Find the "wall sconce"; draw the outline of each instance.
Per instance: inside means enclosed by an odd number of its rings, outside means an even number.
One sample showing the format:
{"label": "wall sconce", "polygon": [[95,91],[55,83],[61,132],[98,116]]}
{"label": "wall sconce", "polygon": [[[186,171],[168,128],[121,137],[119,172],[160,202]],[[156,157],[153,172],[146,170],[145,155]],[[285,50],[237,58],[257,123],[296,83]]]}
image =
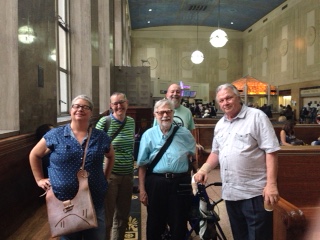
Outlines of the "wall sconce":
{"label": "wall sconce", "polygon": [[220,0],[218,0],[218,29],[213,32],[210,37],[210,41],[211,45],[217,48],[222,47],[226,44],[228,40],[226,32],[222,30],[219,28],[220,22]]}
{"label": "wall sconce", "polygon": [[33,29],[28,26],[23,26],[18,29],[18,37],[19,41],[25,44],[31,44],[33,41],[34,43],[35,37],[36,39]]}
{"label": "wall sconce", "polygon": [[56,49],[53,49],[50,53],[49,57],[50,57],[51,60],[56,61]]}

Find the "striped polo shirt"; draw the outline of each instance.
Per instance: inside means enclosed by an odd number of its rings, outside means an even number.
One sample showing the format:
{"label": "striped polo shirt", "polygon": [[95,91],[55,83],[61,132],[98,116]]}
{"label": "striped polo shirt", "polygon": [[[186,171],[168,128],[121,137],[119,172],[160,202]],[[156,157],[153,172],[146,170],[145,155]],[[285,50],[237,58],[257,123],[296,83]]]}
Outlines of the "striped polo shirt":
{"label": "striped polo shirt", "polygon": [[[127,119],[125,125],[118,135],[113,139],[112,143],[115,153],[115,163],[111,173],[122,175],[133,174],[134,163],[133,152],[134,145],[135,125],[135,120],[127,115]],[[108,136],[112,136],[123,123],[115,118],[112,114],[110,114],[111,118],[111,123],[107,132]],[[96,125],[96,128],[102,130],[104,129],[106,122],[106,117],[102,117]]]}

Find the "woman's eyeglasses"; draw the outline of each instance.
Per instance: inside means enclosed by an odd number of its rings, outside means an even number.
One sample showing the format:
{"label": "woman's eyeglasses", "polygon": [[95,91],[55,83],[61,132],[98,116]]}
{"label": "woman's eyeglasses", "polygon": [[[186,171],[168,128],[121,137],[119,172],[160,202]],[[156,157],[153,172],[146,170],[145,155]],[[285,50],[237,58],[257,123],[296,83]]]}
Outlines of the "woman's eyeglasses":
{"label": "woman's eyeglasses", "polygon": [[112,105],[116,105],[120,104],[121,105],[125,103],[126,102],[128,101],[125,100],[119,100],[121,101],[111,103]]}
{"label": "woman's eyeglasses", "polygon": [[72,107],[73,109],[77,109],[77,110],[81,108],[85,110],[91,110],[91,107],[86,105],[73,104]]}

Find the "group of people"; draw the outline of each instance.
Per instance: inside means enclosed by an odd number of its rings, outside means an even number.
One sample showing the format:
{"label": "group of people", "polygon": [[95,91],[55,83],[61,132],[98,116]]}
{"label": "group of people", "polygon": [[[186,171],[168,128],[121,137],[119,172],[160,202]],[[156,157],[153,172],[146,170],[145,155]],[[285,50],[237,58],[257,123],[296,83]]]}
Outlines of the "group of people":
{"label": "group of people", "polygon": [[294,120],[294,112],[291,106],[292,105],[283,106],[281,103],[280,105],[279,112],[280,116],[284,116],[286,119],[287,120]]}
{"label": "group of people", "polygon": [[[245,106],[242,102],[238,90],[231,84],[223,84],[216,89],[216,101],[224,114],[215,127],[211,153],[203,166],[198,171],[195,159],[196,148],[201,148],[191,133],[195,127],[191,111],[181,104],[181,88],[177,83],[169,86],[166,98],[155,103],[153,114],[155,119],[154,126],[145,131],[141,137],[137,161],[139,172],[140,201],[147,207],[147,240],[161,240],[164,233],[169,227],[172,239],[184,239],[187,231],[188,212],[192,201],[192,196],[178,195],[179,185],[191,183],[192,174],[195,181],[205,184],[211,171],[220,163],[222,184],[222,197],[225,202],[234,239],[269,239],[272,232],[272,213],[265,210],[264,203],[275,204],[279,198],[277,186],[277,152],[280,148],[274,129],[265,113],[259,110]],[[134,120],[126,115],[128,101],[124,93],[115,93],[109,98],[112,110],[110,127],[105,127],[107,121],[103,117],[92,130],[85,167],[90,172],[89,183],[99,223],[98,228],[91,229],[61,237],[60,239],[124,239],[124,232],[127,225],[132,191],[133,171]],[[76,173],[79,169],[90,126],[90,119],[92,115],[93,103],[87,96],[80,95],[73,100],[70,110],[71,120],[70,124],[53,129],[46,133],[30,153],[30,163],[37,184],[46,191],[51,187],[60,200],[72,199],[76,193],[78,188]],[[41,161],[47,155],[49,159],[48,177],[44,177]],[[113,140],[112,135],[122,126],[121,130]]]}
{"label": "group of people", "polygon": [[199,118],[212,118],[216,116],[217,114],[217,110],[215,106],[214,102],[210,102],[205,104],[199,103],[198,104],[194,103],[190,104],[189,108],[193,116]]}
{"label": "group of people", "polygon": [[312,107],[312,101],[309,101],[306,106],[302,107],[300,111],[300,123],[316,123],[316,118],[319,113],[320,115],[320,106],[318,103],[316,107]]}
{"label": "group of people", "polygon": [[254,108],[259,109],[265,113],[269,118],[272,118],[273,117],[272,110],[270,105],[264,104],[260,107],[259,107],[258,103],[255,103],[255,104],[251,102],[248,102],[247,106],[250,107]]}
{"label": "group of people", "polygon": [[[277,187],[277,152],[280,148],[274,129],[267,115],[261,111],[245,106],[242,102],[238,91],[232,84],[225,84],[218,87],[216,93],[216,99],[220,108],[225,114],[215,127],[214,137],[212,145],[212,151],[206,162],[193,176],[196,182],[205,183],[208,178],[208,173],[220,163],[222,183],[223,183],[222,196],[225,201],[234,239],[272,239],[272,214],[264,209],[265,204],[274,204],[280,199]],[[188,197],[179,195],[177,191],[181,183],[190,183],[191,178],[189,165],[194,154],[196,145],[190,133],[185,129],[180,127],[174,136],[172,142],[154,167],[152,163],[169,137],[173,134],[175,124],[177,108],[171,102],[177,103],[180,97],[179,86],[170,85],[166,98],[157,102],[154,107],[154,114],[157,124],[152,128],[146,131],[142,137],[138,158],[140,195],[140,200],[147,208],[148,215],[147,220],[147,239],[160,240],[167,227],[169,227],[172,239],[184,239],[186,234],[188,217],[188,211],[192,199]]]}

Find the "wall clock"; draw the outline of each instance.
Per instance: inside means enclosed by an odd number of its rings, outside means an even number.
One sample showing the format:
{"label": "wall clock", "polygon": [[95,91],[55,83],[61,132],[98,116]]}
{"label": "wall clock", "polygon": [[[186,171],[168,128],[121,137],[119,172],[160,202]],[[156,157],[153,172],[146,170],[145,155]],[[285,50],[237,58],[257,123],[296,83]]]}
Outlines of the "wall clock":
{"label": "wall clock", "polygon": [[194,65],[191,60],[191,57],[190,56],[186,56],[182,58],[181,61],[181,65],[183,69],[188,70],[192,69]]}
{"label": "wall clock", "polygon": [[224,58],[220,58],[219,61],[219,69],[224,70],[226,70],[228,68],[229,64],[229,63],[228,59]]}
{"label": "wall clock", "polygon": [[308,46],[312,46],[315,41],[316,37],[316,31],[315,27],[311,26],[307,28],[306,34],[306,38]]}
{"label": "wall clock", "polygon": [[158,64],[158,61],[155,57],[151,57],[147,59],[149,63],[150,69],[152,70],[156,68],[157,68]]}
{"label": "wall clock", "polygon": [[281,55],[284,56],[287,54],[288,48],[288,40],[286,39],[282,39],[280,45],[279,50]]}

